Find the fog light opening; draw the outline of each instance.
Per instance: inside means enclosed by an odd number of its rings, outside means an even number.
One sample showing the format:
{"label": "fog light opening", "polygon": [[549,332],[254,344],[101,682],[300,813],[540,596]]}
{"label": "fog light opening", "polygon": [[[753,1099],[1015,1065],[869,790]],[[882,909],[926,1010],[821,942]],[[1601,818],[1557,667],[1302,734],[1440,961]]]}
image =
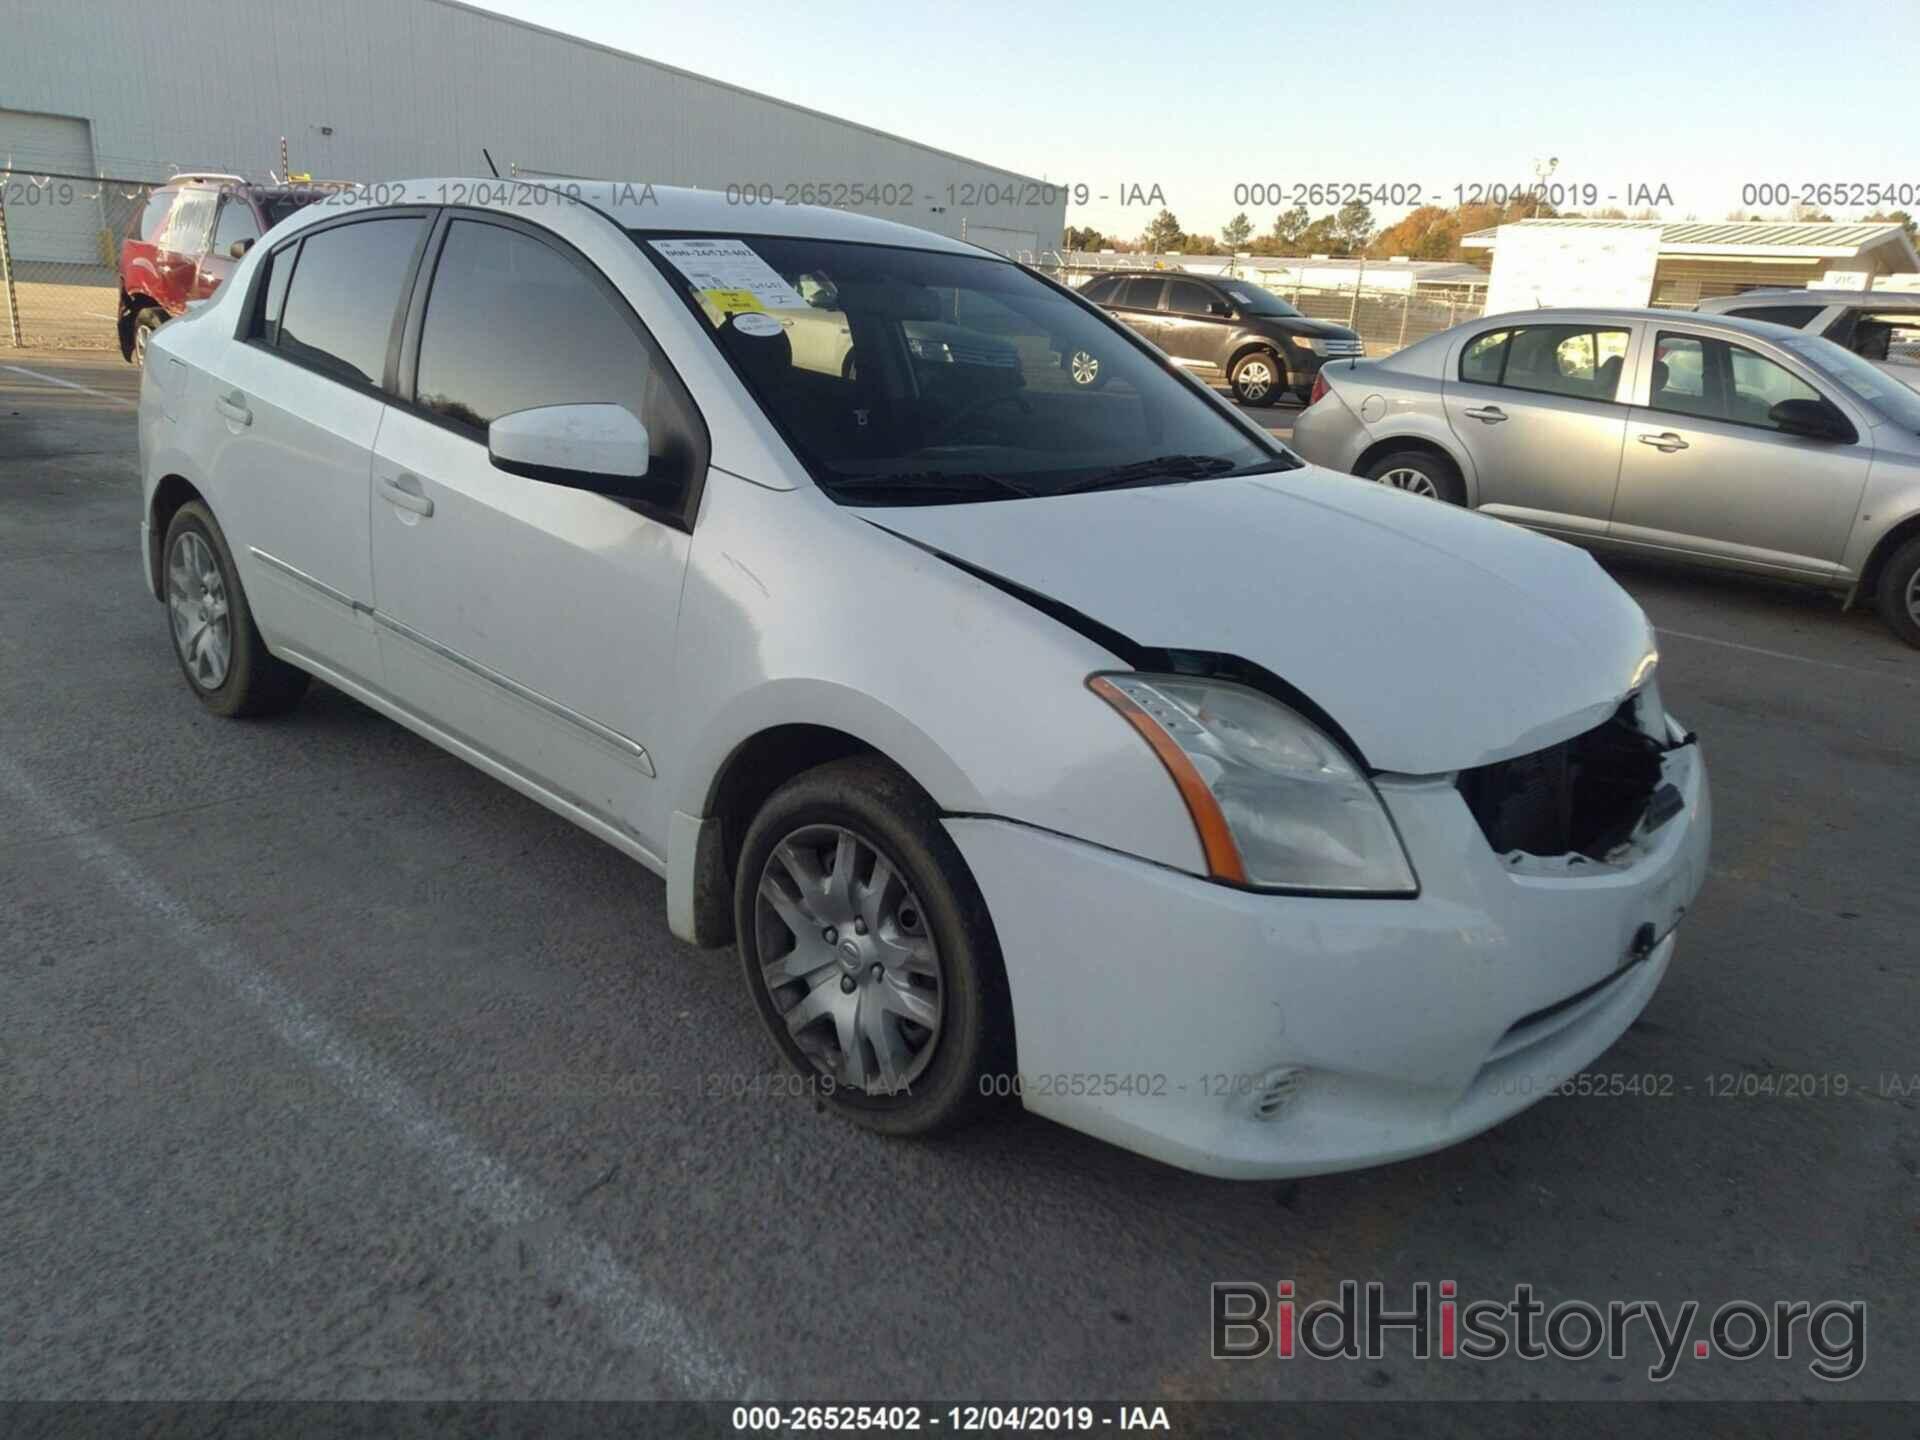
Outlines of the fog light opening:
{"label": "fog light opening", "polygon": [[1306,1088],[1307,1071],[1299,1067],[1286,1066],[1273,1068],[1261,1076],[1253,1085],[1251,1113],[1256,1120],[1267,1122],[1278,1120],[1293,1107]]}

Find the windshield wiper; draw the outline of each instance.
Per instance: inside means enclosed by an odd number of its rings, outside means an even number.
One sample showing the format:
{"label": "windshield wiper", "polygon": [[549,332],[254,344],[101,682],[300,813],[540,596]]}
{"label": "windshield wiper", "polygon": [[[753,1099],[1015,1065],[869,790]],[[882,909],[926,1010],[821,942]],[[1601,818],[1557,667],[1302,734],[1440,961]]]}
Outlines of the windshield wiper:
{"label": "windshield wiper", "polygon": [[1163,479],[1193,480],[1217,477],[1238,468],[1238,462],[1219,456],[1174,454],[1153,458],[1087,477],[1058,488],[1053,494],[1065,494],[1115,488]]}
{"label": "windshield wiper", "polygon": [[865,494],[900,494],[909,498],[923,494],[974,496],[990,495],[1032,498],[1036,492],[1004,476],[985,472],[914,471],[833,477],[825,483],[835,491]]}

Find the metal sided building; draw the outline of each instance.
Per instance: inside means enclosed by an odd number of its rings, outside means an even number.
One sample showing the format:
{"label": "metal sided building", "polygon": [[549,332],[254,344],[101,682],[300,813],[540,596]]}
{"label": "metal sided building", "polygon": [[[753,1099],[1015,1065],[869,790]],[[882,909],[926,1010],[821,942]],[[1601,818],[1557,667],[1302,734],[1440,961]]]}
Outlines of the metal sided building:
{"label": "metal sided building", "polygon": [[92,190],[48,187],[48,174],[152,181],[181,170],[231,172],[262,180],[280,168],[283,135],[292,170],[320,178],[366,180],[437,175],[485,175],[484,146],[504,175],[565,175],[726,190],[780,203],[791,185],[823,187],[829,201],[1018,255],[1060,245],[1065,193],[1034,179],[656,62],[448,0],[280,0],[258,5],[205,0],[8,0],[0,9],[0,171],[11,170],[6,216],[15,260],[101,263],[101,216],[81,202]]}

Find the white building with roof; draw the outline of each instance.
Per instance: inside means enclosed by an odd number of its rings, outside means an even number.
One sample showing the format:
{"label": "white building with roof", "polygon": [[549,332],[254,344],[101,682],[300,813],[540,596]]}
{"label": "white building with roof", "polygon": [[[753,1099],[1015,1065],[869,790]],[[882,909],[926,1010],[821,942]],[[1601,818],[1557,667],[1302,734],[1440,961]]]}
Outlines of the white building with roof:
{"label": "white building with roof", "polygon": [[1530,305],[1597,304],[1689,307],[1701,300],[1757,288],[1797,288],[1825,283],[1829,271],[1861,275],[1863,287],[1886,277],[1920,271],[1920,254],[1902,225],[1893,221],[1837,222],[1605,220],[1556,218],[1522,220],[1464,236],[1462,249],[1492,254],[1491,309],[1526,308]]}

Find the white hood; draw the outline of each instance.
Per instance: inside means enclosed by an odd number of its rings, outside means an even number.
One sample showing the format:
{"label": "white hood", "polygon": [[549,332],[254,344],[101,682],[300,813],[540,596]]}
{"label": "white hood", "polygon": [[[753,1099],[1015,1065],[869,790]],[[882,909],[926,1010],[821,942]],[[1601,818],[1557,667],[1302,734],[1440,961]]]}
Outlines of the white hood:
{"label": "white hood", "polygon": [[1643,612],[1585,552],[1497,520],[1312,467],[1292,472],[1019,501],[863,510],[870,522],[1070,607],[1142,646],[1220,652],[1263,666],[1313,700],[1344,728],[1372,767],[1414,775],[1447,772],[1531,752],[1601,724],[1626,696],[1655,641]]}

